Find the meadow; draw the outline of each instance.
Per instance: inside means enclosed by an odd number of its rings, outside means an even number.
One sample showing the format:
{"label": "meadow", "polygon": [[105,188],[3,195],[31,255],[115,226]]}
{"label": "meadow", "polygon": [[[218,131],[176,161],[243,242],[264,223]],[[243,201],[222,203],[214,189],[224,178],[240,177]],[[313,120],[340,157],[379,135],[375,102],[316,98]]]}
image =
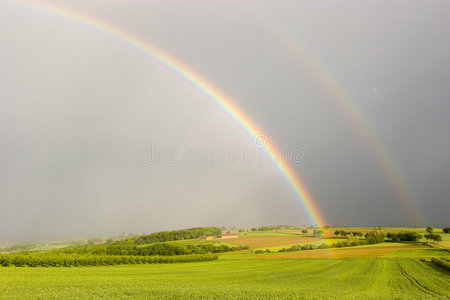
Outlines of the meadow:
{"label": "meadow", "polygon": [[227,259],[211,262],[176,264],[144,265],[131,265],[107,267],[51,268],[23,268],[13,267],[1,269],[0,294],[2,299],[100,299],[119,298],[139,299],[156,298],[160,299],[189,298],[205,299],[216,298],[266,299],[270,298],[287,299],[297,298],[320,299],[448,299],[449,295],[450,277],[448,273],[417,259],[405,258],[358,258],[356,259],[257,259],[250,260],[242,259]]}
{"label": "meadow", "polygon": [[[279,241],[273,238],[287,237],[286,241],[289,245],[294,238],[296,242],[315,242],[317,237],[305,235],[295,232],[281,232],[272,231],[243,234],[237,239],[219,239],[207,241],[216,244],[239,245],[250,237],[258,238],[252,249],[221,253],[218,260],[212,261],[160,264],[143,264],[103,266],[53,267],[0,267],[0,299],[203,299],[219,298],[224,299],[450,299],[450,273],[447,267],[450,257],[449,250],[429,246],[422,243],[401,243],[385,242],[377,244],[348,247],[287,252],[255,253],[256,247],[262,244],[268,247],[278,246]],[[205,244],[205,240],[190,239],[181,241],[188,245]],[[432,262],[437,260],[441,265]],[[330,236],[332,240],[338,238]]]}

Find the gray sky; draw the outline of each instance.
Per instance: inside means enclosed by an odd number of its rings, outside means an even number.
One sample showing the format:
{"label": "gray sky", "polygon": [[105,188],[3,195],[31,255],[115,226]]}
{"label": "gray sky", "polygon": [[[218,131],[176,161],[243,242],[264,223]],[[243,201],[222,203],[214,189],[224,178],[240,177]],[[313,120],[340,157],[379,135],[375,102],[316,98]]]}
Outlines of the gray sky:
{"label": "gray sky", "polygon": [[[186,64],[228,96],[262,129],[269,142],[278,145],[285,155],[300,154],[293,164],[296,171],[304,180],[329,225],[380,226],[448,225],[450,189],[450,100],[450,5],[447,1],[86,1],[72,0],[59,2],[138,36]],[[129,45],[75,22],[10,1],[0,1],[0,240],[108,235],[124,232],[139,233],[204,225],[247,226],[270,224],[311,224],[311,220],[277,169],[267,161],[252,139],[234,120],[190,83]],[[345,106],[324,80],[324,73],[345,95],[345,100],[358,110],[391,160],[410,196],[407,200],[401,199],[360,133],[362,125],[349,120]]]}

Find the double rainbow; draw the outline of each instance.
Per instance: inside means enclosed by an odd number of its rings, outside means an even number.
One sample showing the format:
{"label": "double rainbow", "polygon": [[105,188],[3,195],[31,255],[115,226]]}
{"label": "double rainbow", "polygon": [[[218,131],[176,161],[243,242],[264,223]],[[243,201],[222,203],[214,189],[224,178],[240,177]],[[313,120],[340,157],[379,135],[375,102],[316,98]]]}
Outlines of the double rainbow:
{"label": "double rainbow", "polygon": [[[55,4],[32,0],[34,1],[13,1],[28,7],[60,17],[82,25],[97,31],[140,51],[149,57],[155,60],[172,71],[204,93],[207,97],[218,105],[240,125],[255,141],[264,135],[262,130],[241,110],[235,105],[231,99],[195,72],[189,67],[168,54],[160,50],[141,38],[96,18],[90,16],[84,13]],[[299,176],[280,154],[275,145],[260,143],[264,150],[277,167],[282,175],[285,179],[304,208],[314,225],[324,225],[325,221],[314,200],[303,181]]]}

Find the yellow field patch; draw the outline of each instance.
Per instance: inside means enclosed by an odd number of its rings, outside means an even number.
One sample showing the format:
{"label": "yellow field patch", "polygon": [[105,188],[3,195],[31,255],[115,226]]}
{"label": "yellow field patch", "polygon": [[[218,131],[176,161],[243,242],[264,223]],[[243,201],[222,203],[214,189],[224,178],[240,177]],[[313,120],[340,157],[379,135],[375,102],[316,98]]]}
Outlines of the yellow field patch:
{"label": "yellow field patch", "polygon": [[450,240],[448,241],[444,241],[440,242],[440,246],[441,245],[449,249],[450,249]]}

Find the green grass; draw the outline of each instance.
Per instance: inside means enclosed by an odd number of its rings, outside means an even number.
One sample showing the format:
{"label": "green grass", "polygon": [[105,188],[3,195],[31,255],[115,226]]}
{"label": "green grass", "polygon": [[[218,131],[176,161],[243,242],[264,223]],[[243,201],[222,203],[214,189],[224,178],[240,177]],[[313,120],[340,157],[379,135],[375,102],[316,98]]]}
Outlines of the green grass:
{"label": "green grass", "polygon": [[443,233],[441,232],[436,232],[442,236],[442,240],[445,241],[450,241],[450,234]]}
{"label": "green grass", "polygon": [[297,243],[286,244],[277,246],[262,247],[258,248],[254,248],[254,250],[265,250],[267,249],[271,251],[277,251],[284,248],[288,248],[294,245],[304,245],[308,244],[312,245],[317,246],[324,244],[328,246],[330,246],[334,243],[336,243],[342,241],[346,241],[346,239],[338,238],[335,238],[331,239],[325,239],[301,242]]}
{"label": "green grass", "polygon": [[[0,299],[217,299],[408,299],[450,299],[450,273],[428,261],[433,257],[450,257],[450,252],[438,248],[416,249],[399,249],[383,258],[344,258],[338,259],[316,258],[296,258],[260,259],[261,255],[249,253],[221,253],[219,261],[177,264],[137,265],[126,265],[102,267],[80,267],[62,268],[0,267]],[[271,232],[250,232],[246,236],[281,236],[304,235],[297,233]],[[225,240],[183,240],[178,242],[185,244],[212,244],[221,243],[232,245]],[[404,243],[382,243],[378,244],[343,248],[341,250],[363,247],[371,248],[404,245]],[[308,242],[320,244],[326,241],[337,242],[339,239],[326,239],[322,241]],[[443,235],[444,241],[450,240],[450,234]],[[283,246],[268,247],[274,251]],[[382,228],[386,233],[395,229]],[[264,254],[264,256],[272,256],[277,254]],[[423,234],[425,229],[417,229]],[[349,231],[354,228],[343,228]]]}
{"label": "green grass", "polygon": [[432,248],[428,249],[399,249],[392,253],[386,256],[391,257],[438,257],[449,256],[450,252],[443,251],[439,249],[435,248]]}
{"label": "green grass", "polygon": [[[423,243],[403,242],[384,242],[382,243],[370,244],[354,246],[349,248],[369,248],[388,247],[405,246],[412,245],[420,245]],[[411,249],[411,251],[415,251],[415,249]]]}
{"label": "green grass", "polygon": [[134,265],[107,267],[51,268],[0,268],[0,299],[144,299],[201,298],[205,299],[218,298],[264,299],[272,298],[287,299],[299,298],[318,299],[425,299],[429,298],[444,299],[449,297],[450,275],[418,259],[398,258],[383,258],[381,259],[294,259],[260,260],[225,259],[213,262],[157,265]]}
{"label": "green grass", "polygon": [[[277,251],[283,248],[288,248],[293,245],[299,245],[297,244],[303,245],[310,244],[316,246],[323,244],[330,246],[335,243],[337,243],[341,241],[345,241],[348,239],[340,238],[325,238],[327,239],[323,239],[314,241],[307,241],[299,243],[289,244],[284,245],[267,247],[256,248],[253,250],[264,250],[268,249],[272,251]],[[397,243],[387,242],[385,243],[371,244],[354,246],[345,248],[356,248],[361,247],[365,248],[372,247],[378,247],[395,246],[399,246],[411,244],[412,243]]]}

